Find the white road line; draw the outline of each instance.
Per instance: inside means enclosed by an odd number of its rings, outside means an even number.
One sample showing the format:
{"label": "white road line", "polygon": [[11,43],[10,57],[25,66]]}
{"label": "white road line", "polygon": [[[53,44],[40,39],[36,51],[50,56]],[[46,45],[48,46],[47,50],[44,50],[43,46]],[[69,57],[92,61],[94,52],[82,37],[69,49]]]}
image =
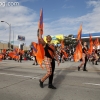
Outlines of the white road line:
{"label": "white road line", "polygon": [[38,77],[32,77],[32,79],[41,79]]}
{"label": "white road line", "polygon": [[100,86],[100,84],[90,83],[82,83],[84,84],[93,85]]}
{"label": "white road line", "polygon": [[0,74],[3,75],[14,76],[18,77],[22,77],[34,79],[39,79],[39,77],[26,76],[22,75],[13,74],[1,73]]}

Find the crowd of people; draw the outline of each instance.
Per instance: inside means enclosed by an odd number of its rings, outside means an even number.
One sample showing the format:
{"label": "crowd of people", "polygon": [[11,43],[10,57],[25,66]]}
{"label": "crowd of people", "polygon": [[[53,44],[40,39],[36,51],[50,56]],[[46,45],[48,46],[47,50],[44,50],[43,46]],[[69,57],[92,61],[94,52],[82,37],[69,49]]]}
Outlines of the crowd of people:
{"label": "crowd of people", "polygon": [[[17,51],[16,56],[19,56],[19,60],[10,56],[9,53],[13,51],[12,49],[12,51],[8,50],[2,50],[0,54],[0,59],[5,60],[15,60],[16,62],[16,60],[20,62],[23,60],[31,60],[34,62],[31,64],[36,65],[38,65],[38,63],[33,49],[31,47],[30,50],[24,51],[24,53],[18,52]],[[72,46],[65,46],[65,48],[62,48],[61,45],[59,46],[55,46],[56,52],[58,56],[58,58],[61,64],[62,63],[63,63],[67,61],[74,61],[74,54],[75,48]],[[100,59],[100,50],[96,48],[94,48],[91,55],[87,53],[86,57],[87,59],[87,61],[92,62],[93,65],[98,65],[98,63],[97,63]],[[83,54],[84,52],[83,56],[84,56],[86,49],[85,52],[83,47]],[[84,61],[83,57],[82,59],[80,59],[80,61]],[[86,42],[84,42],[84,45],[86,45]],[[86,48],[85,49],[88,47],[84,46],[82,46]],[[80,65],[81,66],[84,64]]]}
{"label": "crowd of people", "polygon": [[[66,47],[62,49],[61,46],[62,45],[58,46],[55,46],[56,52],[58,56],[58,58],[60,62],[60,63],[64,63],[66,61],[74,61],[73,55],[74,55],[75,48],[70,46],[66,46]],[[33,52],[35,51],[31,49],[33,48],[30,48],[30,50],[24,51],[24,53],[23,54],[19,52],[19,54],[17,51],[16,55],[19,55],[21,60],[33,60],[33,65],[38,65],[38,63],[36,59],[36,57]],[[87,54],[88,61],[89,61],[93,62],[91,63],[97,65],[99,64],[97,63],[100,59],[100,50],[96,48],[94,49],[93,50],[91,55],[89,55]],[[3,60],[7,60],[5,59],[9,60],[13,60],[15,59],[10,56],[9,57],[9,53],[12,51],[8,50],[5,51],[5,53],[3,49],[1,53],[0,54],[1,55],[2,55],[1,59]],[[80,62],[82,59],[84,58],[80,59]],[[84,54],[84,49],[83,52]]]}

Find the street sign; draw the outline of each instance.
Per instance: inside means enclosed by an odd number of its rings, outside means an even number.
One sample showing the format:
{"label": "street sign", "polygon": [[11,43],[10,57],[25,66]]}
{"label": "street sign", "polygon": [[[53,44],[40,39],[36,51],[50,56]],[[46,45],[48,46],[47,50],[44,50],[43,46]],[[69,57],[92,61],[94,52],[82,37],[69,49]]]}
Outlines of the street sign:
{"label": "street sign", "polygon": [[17,40],[21,41],[25,41],[25,36],[18,35],[17,38]]}

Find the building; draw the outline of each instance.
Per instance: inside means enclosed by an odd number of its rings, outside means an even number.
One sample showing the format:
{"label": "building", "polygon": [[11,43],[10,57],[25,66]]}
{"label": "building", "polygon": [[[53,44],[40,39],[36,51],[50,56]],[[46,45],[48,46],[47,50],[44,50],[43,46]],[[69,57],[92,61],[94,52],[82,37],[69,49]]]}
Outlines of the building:
{"label": "building", "polygon": [[[90,33],[82,34],[81,37],[82,40],[85,41],[89,42],[89,38],[91,34],[93,40],[95,40],[98,36],[99,41],[100,39],[100,32],[96,33]],[[77,37],[77,35],[73,35],[73,39],[76,39]]]}
{"label": "building", "polygon": [[[89,39],[91,34],[93,42],[97,37],[99,39],[99,43],[100,43],[100,32],[96,33],[90,33],[82,34],[81,37],[82,42],[85,42],[83,41],[87,42],[88,46],[89,44]],[[77,37],[77,35],[73,35],[73,39],[76,39]],[[100,45],[98,47],[98,49],[100,49]]]}
{"label": "building", "polygon": [[[52,41],[51,42],[56,45],[60,43],[61,42],[59,41],[64,39],[64,35],[63,34],[60,34],[56,35],[51,35],[52,39]],[[47,43],[46,39],[46,35],[44,38],[45,43],[46,41]]]}
{"label": "building", "polygon": [[[0,42],[0,53],[1,53],[3,49],[9,49],[8,44],[9,43],[6,43]],[[30,48],[26,46],[23,46],[23,50],[30,50]],[[13,48],[19,48],[19,46],[14,45]],[[11,46],[12,46],[12,45],[11,44]],[[11,49],[12,49],[12,48],[11,47]]]}

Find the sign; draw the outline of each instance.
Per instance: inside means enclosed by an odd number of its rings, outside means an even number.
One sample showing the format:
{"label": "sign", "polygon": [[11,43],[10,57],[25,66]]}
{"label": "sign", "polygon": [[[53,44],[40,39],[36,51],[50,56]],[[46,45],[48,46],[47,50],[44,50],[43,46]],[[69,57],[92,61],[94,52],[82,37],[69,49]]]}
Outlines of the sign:
{"label": "sign", "polygon": [[[58,39],[63,40],[64,38],[63,34],[60,34],[58,35],[51,36],[52,38],[51,44],[52,43],[56,44],[55,45],[59,43]],[[45,43],[46,41],[47,43],[46,39],[46,35],[44,38]]]}
{"label": "sign", "polygon": [[25,36],[18,35],[17,38],[17,40],[21,41],[25,41]]}

